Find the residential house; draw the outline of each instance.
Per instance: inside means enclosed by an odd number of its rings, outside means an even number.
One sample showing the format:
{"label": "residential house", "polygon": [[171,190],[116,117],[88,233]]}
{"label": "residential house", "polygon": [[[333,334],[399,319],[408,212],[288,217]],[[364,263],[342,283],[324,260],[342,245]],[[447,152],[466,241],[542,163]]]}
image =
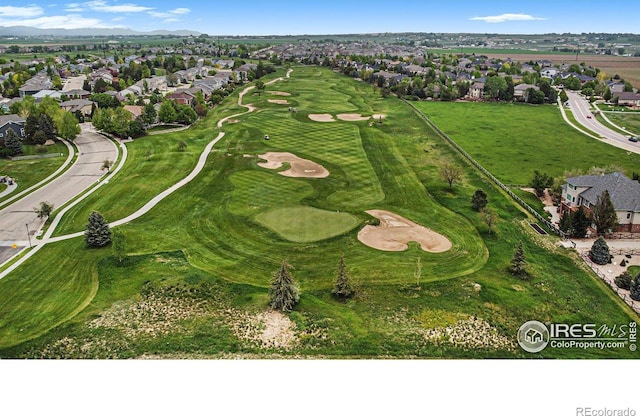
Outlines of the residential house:
{"label": "residential house", "polygon": [[47,75],[37,75],[32,78],[26,81],[23,86],[19,87],[19,97],[23,98],[28,95],[34,95],[39,92],[43,90],[48,90],[52,88],[53,84]]}
{"label": "residential house", "polygon": [[469,99],[476,100],[480,100],[484,98],[484,86],[485,86],[484,82],[476,82],[469,88],[468,97]]}
{"label": "residential house", "polygon": [[184,105],[191,105],[195,100],[195,95],[194,95],[186,90],[177,90],[173,93],[169,94],[164,98],[172,100],[179,104]]}
{"label": "residential house", "polygon": [[634,108],[640,107],[640,94],[631,92],[622,92],[617,94],[618,100],[618,105],[623,106],[628,106]]}
{"label": "residential house", "polygon": [[551,79],[555,79],[558,75],[561,72],[556,68],[546,68],[540,71],[540,76],[543,78]]}
{"label": "residential house", "polygon": [[0,144],[4,145],[4,140],[9,130],[13,130],[20,138],[25,138],[25,128],[24,130],[25,119],[13,114],[9,115],[4,115],[0,116]]}
{"label": "residential house", "polygon": [[526,102],[528,101],[528,91],[531,87],[535,90],[539,90],[539,87],[536,86],[531,84],[519,84],[514,87],[514,91],[513,96],[514,100]]}
{"label": "residential house", "polygon": [[93,104],[95,104],[91,101],[86,99],[72,99],[72,100],[61,102],[60,106],[63,110],[74,113],[78,111],[85,116],[90,116],[92,112]]}
{"label": "residential house", "polygon": [[122,107],[125,109],[123,110],[125,110],[132,114],[132,120],[135,120],[142,115],[144,107],[143,106],[131,105],[126,105]]}
{"label": "residential house", "polygon": [[562,187],[562,197],[560,207],[560,213],[576,211],[581,205],[587,214],[591,212],[599,196],[603,195],[604,191],[608,191],[618,217],[620,228],[614,231],[635,233],[640,232],[640,183],[627,177],[620,172],[603,175],[594,175],[571,177],[566,179],[566,183]]}

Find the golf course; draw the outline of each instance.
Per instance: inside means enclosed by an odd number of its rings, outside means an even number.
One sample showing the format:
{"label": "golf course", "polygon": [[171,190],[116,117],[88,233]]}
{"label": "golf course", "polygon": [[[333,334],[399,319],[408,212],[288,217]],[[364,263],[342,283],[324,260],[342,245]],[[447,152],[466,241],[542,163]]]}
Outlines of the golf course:
{"label": "golf course", "polygon": [[[264,90],[242,86],[188,130],[146,136],[127,143],[128,157],[122,169],[100,188],[66,213],[53,236],[83,232],[91,211],[99,211],[109,223],[131,215],[156,196],[191,173],[206,145],[223,132],[196,178],[171,194],[140,218],[111,229],[123,238],[121,247],[87,248],[82,236],[48,244],[0,282],[0,358],[610,358],[637,357],[629,349],[609,350],[548,349],[534,355],[521,350],[516,341],[517,329],[526,321],[623,325],[639,317],[584,265],[575,252],[557,246],[558,237],[538,235],[529,225],[534,219],[457,153],[401,99],[383,96],[369,85],[322,67],[297,66],[267,76]],[[598,152],[606,165],[617,163],[630,171],[640,160],[606,144],[592,143],[570,128],[552,106],[487,105],[424,102],[417,107],[504,183],[525,184],[536,168],[557,175],[568,169],[592,167],[590,152]],[[269,304],[270,279],[284,261],[291,265],[290,273],[300,289],[300,301],[290,313],[273,312]],[[340,300],[332,295],[342,255],[356,295]],[[519,280],[507,271],[517,243],[522,243],[531,279]],[[472,194],[482,188],[497,219],[490,228],[471,206]],[[461,167],[462,176],[451,185],[438,174],[445,163]],[[475,124],[492,118],[502,122],[488,130]],[[543,123],[554,127],[531,138],[533,129]],[[560,152],[551,152],[550,146],[561,146]]]}

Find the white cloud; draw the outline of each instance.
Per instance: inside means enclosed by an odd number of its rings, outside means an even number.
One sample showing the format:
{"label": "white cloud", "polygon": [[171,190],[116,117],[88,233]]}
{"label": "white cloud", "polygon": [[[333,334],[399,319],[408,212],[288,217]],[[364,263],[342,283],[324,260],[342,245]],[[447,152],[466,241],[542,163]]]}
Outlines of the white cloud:
{"label": "white cloud", "polygon": [[13,17],[33,17],[38,16],[43,14],[43,9],[38,6],[21,7],[9,6],[0,6],[0,18]]}
{"label": "white cloud", "polygon": [[524,21],[543,20],[547,20],[546,18],[536,17],[526,14],[503,13],[505,14],[493,16],[473,17],[468,20],[483,21],[489,23],[500,23],[510,21]]}
{"label": "white cloud", "polygon": [[66,15],[62,16],[45,16],[32,19],[10,20],[0,19],[0,26],[28,26],[43,29],[50,29],[59,28],[72,29],[87,28],[91,27],[96,28],[112,28],[116,26],[112,26],[106,25],[98,19],[90,18],[86,18],[79,15]]}
{"label": "white cloud", "polygon": [[186,14],[190,13],[191,10],[187,8],[177,8],[175,9],[170,11],[169,13],[176,14]]}
{"label": "white cloud", "polygon": [[85,11],[88,9],[101,12],[110,13],[132,13],[143,12],[153,10],[153,8],[129,3],[127,4],[110,4],[106,1],[100,0],[94,0],[82,3],[70,3],[66,5],[65,10],[71,12],[80,12]]}

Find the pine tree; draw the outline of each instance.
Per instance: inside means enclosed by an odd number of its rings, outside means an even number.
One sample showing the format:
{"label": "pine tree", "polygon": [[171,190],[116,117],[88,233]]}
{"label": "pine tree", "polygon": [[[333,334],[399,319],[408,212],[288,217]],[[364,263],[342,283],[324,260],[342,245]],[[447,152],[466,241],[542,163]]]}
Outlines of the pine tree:
{"label": "pine tree", "polygon": [[592,211],[592,221],[599,235],[602,235],[608,232],[617,230],[619,224],[615,208],[611,200],[609,192],[605,190],[602,195],[598,196]]}
{"label": "pine tree", "polygon": [[565,211],[564,212],[560,218],[559,223],[559,229],[565,233],[569,235],[573,235],[572,222],[572,216],[569,210]]}
{"label": "pine tree", "polygon": [[523,249],[523,245],[521,240],[517,247],[511,260],[509,270],[511,274],[518,278],[526,281],[529,277],[525,255]]}
{"label": "pine tree", "polygon": [[289,311],[299,302],[299,290],[292,278],[288,270],[290,266],[284,259],[278,272],[274,273],[270,288],[271,308],[285,312]]}
{"label": "pine tree", "polygon": [[589,254],[590,259],[595,263],[601,265],[608,264],[610,261],[610,257],[609,248],[606,242],[603,237],[599,237],[594,243],[591,248]]}
{"label": "pine tree", "polygon": [[635,277],[630,283],[630,295],[633,300],[640,301],[640,272],[639,274],[635,276]]}
{"label": "pine tree", "polygon": [[9,151],[10,155],[17,155],[23,153],[22,147],[21,140],[18,136],[13,129],[8,129],[5,140],[5,146]]}
{"label": "pine tree", "polygon": [[46,114],[41,114],[38,121],[39,129],[43,131],[49,140],[54,140],[56,137],[56,131],[52,119]]}
{"label": "pine tree", "polygon": [[580,206],[576,212],[571,215],[572,219],[571,223],[571,227],[573,231],[573,237],[579,238],[583,238],[586,236],[588,229],[591,224],[591,220],[589,218],[586,214],[582,206]]}
{"label": "pine tree", "polygon": [[337,297],[345,299],[354,295],[354,291],[351,285],[349,276],[346,271],[346,267],[344,258],[343,254],[340,259],[338,270],[338,274],[332,294],[333,294]]}
{"label": "pine tree", "polygon": [[90,215],[88,224],[85,233],[85,242],[88,247],[103,247],[111,243],[111,238],[112,234],[109,226],[105,219],[99,212],[93,211]]}
{"label": "pine tree", "polygon": [[476,211],[480,211],[485,208],[488,203],[487,196],[487,194],[481,189],[477,189],[474,194],[471,201],[472,205],[472,208]]}

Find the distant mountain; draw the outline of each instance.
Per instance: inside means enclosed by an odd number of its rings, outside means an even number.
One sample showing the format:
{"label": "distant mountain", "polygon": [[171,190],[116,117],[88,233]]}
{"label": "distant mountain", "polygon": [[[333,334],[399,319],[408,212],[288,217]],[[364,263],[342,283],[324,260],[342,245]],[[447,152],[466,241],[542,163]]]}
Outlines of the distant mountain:
{"label": "distant mountain", "polygon": [[110,29],[104,28],[68,29],[41,29],[24,26],[20,26],[4,27],[0,26],[0,36],[5,37],[9,36],[24,37],[41,37],[45,36],[66,37],[78,37],[89,36],[93,37],[116,36],[198,36],[202,34],[196,31],[184,30],[171,31],[165,30],[158,30],[147,32],[141,32],[129,29],[116,28]]}

